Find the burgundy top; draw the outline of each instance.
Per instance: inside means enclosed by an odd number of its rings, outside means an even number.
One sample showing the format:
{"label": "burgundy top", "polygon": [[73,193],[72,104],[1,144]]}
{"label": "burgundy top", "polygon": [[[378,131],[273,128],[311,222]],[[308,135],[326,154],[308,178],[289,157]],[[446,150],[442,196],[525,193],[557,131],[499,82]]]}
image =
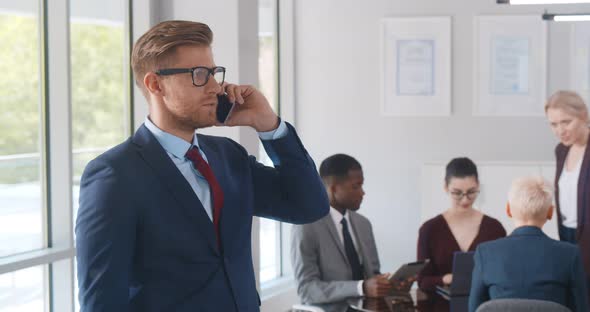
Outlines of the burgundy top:
{"label": "burgundy top", "polygon": [[[430,259],[430,263],[425,267],[418,277],[418,285],[422,290],[431,291],[435,290],[437,285],[443,286],[442,278],[444,275],[452,272],[453,253],[461,250],[445,219],[442,214],[429,220],[422,225],[419,231],[417,254],[418,260]],[[506,236],[506,231],[498,220],[484,215],[480,224],[478,233],[467,250],[471,251],[475,251],[476,247],[481,243],[501,238]]]}

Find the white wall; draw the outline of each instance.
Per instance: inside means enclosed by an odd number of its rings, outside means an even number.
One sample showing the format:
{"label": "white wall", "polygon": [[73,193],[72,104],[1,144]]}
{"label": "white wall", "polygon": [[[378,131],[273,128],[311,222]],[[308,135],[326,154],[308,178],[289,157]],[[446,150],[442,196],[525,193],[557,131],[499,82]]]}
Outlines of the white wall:
{"label": "white wall", "polygon": [[[473,17],[482,14],[542,14],[545,8],[541,6],[518,6],[496,5],[494,0],[377,0],[371,1],[337,0],[302,0],[295,2],[296,64],[296,115],[300,136],[318,165],[326,157],[335,153],[347,153],[357,158],[364,167],[366,196],[360,211],[372,221],[380,254],[383,271],[394,270],[399,264],[415,259],[418,228],[421,224],[420,180],[422,164],[426,162],[446,162],[456,156],[469,156],[475,161],[552,161],[555,141],[544,118],[473,117],[471,111],[474,85],[472,75]],[[380,116],[380,20],[385,17],[400,16],[429,16],[434,15],[452,15],[452,116],[447,118],[401,118]],[[569,73],[568,26],[550,23],[548,35],[550,61],[549,66],[548,93],[569,85]],[[563,5],[550,8],[552,12],[590,12],[589,5]],[[440,202],[441,207],[446,208],[448,202]]]}

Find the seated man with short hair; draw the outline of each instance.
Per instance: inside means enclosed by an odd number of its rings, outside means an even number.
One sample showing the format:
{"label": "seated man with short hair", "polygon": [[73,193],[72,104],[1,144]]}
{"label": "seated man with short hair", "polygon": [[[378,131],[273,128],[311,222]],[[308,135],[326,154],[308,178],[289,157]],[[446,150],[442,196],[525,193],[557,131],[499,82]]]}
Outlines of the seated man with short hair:
{"label": "seated man with short hair", "polygon": [[298,293],[302,302],[308,304],[334,303],[358,296],[378,297],[388,295],[392,288],[386,274],[380,274],[380,265],[371,224],[368,219],[356,212],[359,208],[364,195],[363,186],[364,179],[360,163],[352,157],[344,154],[336,154],[323,161],[319,171],[327,191],[331,208],[327,216],[311,224],[293,226],[291,252],[293,269],[297,284]]}
{"label": "seated man with short hair", "polygon": [[543,300],[555,302],[567,307],[573,311],[588,311],[588,304],[585,279],[578,246],[554,240],[545,235],[541,229],[547,220],[551,219],[553,213],[552,198],[552,186],[542,177],[527,177],[517,179],[512,183],[507,206],[507,214],[513,219],[516,229],[507,237],[479,245],[476,251],[468,311],[473,312],[483,303],[488,300],[514,298]]}

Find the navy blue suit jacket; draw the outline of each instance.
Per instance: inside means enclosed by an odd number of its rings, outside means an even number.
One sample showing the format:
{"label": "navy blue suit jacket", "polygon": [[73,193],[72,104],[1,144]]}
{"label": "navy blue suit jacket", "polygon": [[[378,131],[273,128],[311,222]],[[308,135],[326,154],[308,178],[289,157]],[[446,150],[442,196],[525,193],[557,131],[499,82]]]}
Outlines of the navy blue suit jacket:
{"label": "navy blue suit jacket", "polygon": [[251,250],[251,228],[253,215],[294,223],[310,223],[326,215],[329,210],[327,195],[313,162],[305,150],[293,127],[288,124],[288,133],[284,138],[262,142],[269,155],[280,159],[280,165],[276,169],[263,166],[247,153],[243,147],[228,138],[199,135],[198,140],[224,193],[224,201],[220,221],[221,250],[217,245],[214,227],[193,190],[153,135],[142,125],[132,138],[91,161],[86,168],[81,181],[80,204],[76,225],[79,296],[82,312],[155,311],[259,311],[260,302],[256,289]]}
{"label": "navy blue suit jacket", "polygon": [[475,311],[479,305],[488,300],[493,299],[514,298],[543,300],[552,301],[568,307],[573,311],[588,311],[588,305],[585,276],[578,247],[571,244],[554,240],[546,236],[539,227],[524,226],[515,229],[511,235],[505,238],[481,244],[476,250],[474,267],[469,302],[469,311]]}

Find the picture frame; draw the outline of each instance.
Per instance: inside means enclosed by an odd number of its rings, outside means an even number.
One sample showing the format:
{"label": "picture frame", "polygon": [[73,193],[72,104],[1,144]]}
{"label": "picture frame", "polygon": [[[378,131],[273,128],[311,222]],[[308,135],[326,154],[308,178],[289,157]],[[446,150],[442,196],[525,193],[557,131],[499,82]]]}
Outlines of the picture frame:
{"label": "picture frame", "polygon": [[544,116],[543,106],[546,96],[547,50],[547,24],[537,15],[524,15],[496,16],[488,15],[486,16],[476,16],[474,20],[474,82],[473,114],[477,116]]}
{"label": "picture frame", "polygon": [[451,16],[434,16],[432,17],[390,17],[382,20],[382,84],[381,115],[386,116],[449,116],[451,111]]}

